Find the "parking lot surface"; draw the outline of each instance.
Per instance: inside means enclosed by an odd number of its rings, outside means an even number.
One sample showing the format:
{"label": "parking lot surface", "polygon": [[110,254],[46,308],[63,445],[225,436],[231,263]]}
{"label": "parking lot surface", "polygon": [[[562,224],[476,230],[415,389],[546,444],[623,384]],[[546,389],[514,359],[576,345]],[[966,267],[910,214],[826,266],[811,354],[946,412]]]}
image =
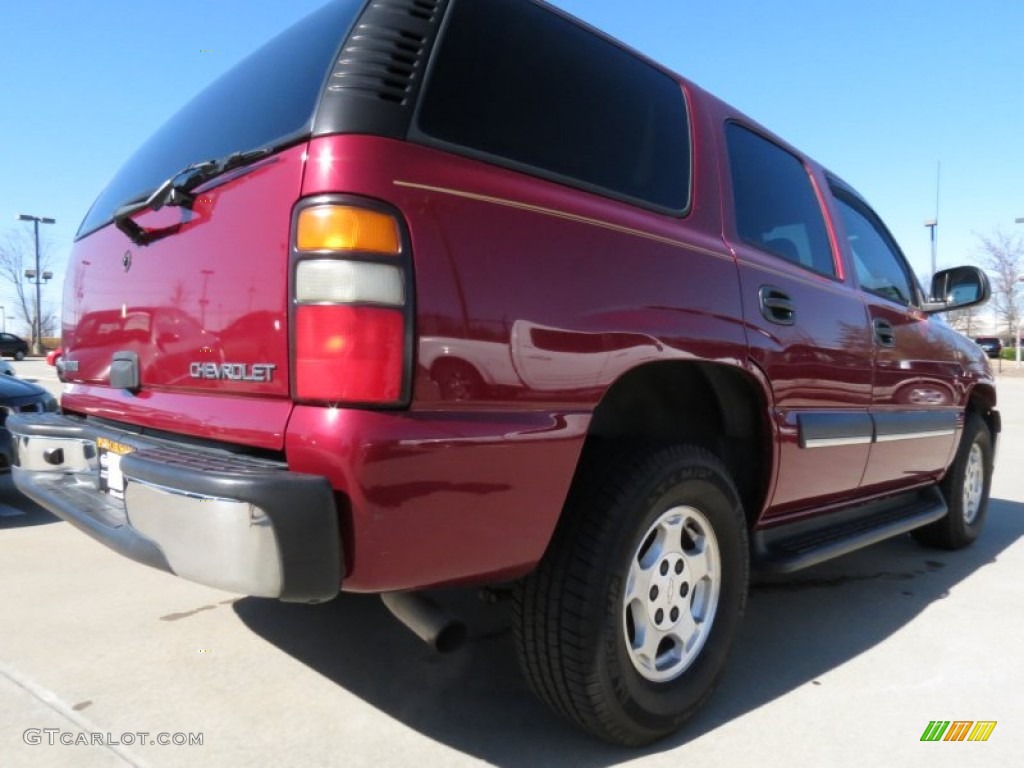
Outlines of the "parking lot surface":
{"label": "parking lot surface", "polygon": [[[438,657],[393,619],[374,596],[348,595],[316,608],[236,596],[197,586],[118,557],[19,495],[6,476],[0,482],[0,766],[471,766],[747,766],[1019,766],[1024,748],[1024,670],[1020,641],[1024,629],[1024,378],[1004,374],[999,391],[1004,424],[986,529],[976,546],[954,553],[926,550],[905,536],[792,576],[753,585],[743,629],[718,692],[691,725],[674,737],[641,751],[606,747],[557,719],[530,695],[515,665],[507,604],[485,605],[468,592],[439,595],[469,625],[470,639],[464,649]],[[997,722],[986,742],[921,742],[922,733],[932,720]],[[59,391],[54,373],[38,360],[15,363],[19,374]]]}

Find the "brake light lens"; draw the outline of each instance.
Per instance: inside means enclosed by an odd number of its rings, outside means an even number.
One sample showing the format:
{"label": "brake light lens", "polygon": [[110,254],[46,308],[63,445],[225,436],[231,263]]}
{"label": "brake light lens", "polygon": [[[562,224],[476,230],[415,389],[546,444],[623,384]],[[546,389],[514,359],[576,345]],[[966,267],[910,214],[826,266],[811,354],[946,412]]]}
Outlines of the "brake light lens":
{"label": "brake light lens", "polygon": [[408,354],[407,309],[408,257],[403,258],[401,228],[394,215],[352,205],[346,204],[320,203],[299,210],[293,244],[296,262],[293,288],[294,314],[294,396],[300,400],[343,404],[394,405],[402,402]]}
{"label": "brake light lens", "polygon": [[299,399],[377,403],[395,402],[400,399],[404,357],[404,317],[400,310],[365,307],[339,306],[298,306],[296,314],[296,393]]}

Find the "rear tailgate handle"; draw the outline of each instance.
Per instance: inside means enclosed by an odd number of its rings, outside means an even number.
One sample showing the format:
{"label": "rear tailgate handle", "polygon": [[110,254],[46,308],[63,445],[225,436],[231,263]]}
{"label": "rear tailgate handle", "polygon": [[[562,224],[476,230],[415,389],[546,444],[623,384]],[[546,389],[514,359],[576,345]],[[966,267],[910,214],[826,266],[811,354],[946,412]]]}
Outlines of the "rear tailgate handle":
{"label": "rear tailgate handle", "polygon": [[878,344],[883,347],[895,347],[896,342],[892,324],[888,320],[877,318],[873,320],[873,325],[875,337]]}
{"label": "rear tailgate handle", "polygon": [[795,311],[793,303],[789,296],[781,290],[772,286],[766,285],[760,288],[759,293],[760,306],[762,315],[770,322],[782,325],[793,325],[795,321]]}

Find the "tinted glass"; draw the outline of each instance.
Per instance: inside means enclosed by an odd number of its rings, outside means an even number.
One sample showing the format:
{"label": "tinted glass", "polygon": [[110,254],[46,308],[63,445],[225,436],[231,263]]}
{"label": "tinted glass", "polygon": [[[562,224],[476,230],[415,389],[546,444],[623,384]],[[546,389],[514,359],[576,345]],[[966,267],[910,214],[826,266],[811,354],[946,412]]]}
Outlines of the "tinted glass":
{"label": "tinted glass", "polygon": [[857,278],[861,289],[905,306],[914,303],[915,295],[913,284],[902,258],[875,217],[856,203],[839,196],[835,201],[846,232]]}
{"label": "tinted glass", "polygon": [[[365,0],[336,0],[283,32],[219,78],[179,111],[134,153],[99,196],[80,227],[80,236],[109,222],[116,208],[149,193],[167,178],[191,163],[221,158],[233,152],[279,145],[296,140],[308,131],[323,84],[336,53]],[[140,79],[140,88],[159,87],[159,66],[153,80]]]}
{"label": "tinted glass", "polygon": [[588,186],[676,211],[687,208],[689,191],[689,132],[683,95],[679,83],[630,53],[538,5],[520,0],[463,0],[455,6],[428,84],[418,123],[423,132],[437,139]]}
{"label": "tinted glass", "polygon": [[745,241],[801,266],[826,275],[835,276],[835,264],[820,205],[804,165],[798,158],[772,142],[736,124],[728,124],[726,128],[737,232]]}

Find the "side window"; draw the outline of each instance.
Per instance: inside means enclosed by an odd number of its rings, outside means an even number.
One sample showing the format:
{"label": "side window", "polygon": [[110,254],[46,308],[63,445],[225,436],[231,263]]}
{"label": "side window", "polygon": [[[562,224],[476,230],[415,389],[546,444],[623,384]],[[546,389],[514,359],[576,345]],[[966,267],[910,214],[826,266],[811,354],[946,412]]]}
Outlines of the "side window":
{"label": "side window", "polygon": [[519,0],[475,0],[455,4],[435,57],[418,116],[417,128],[431,138],[510,165],[678,213],[689,207],[690,169],[689,125],[682,88],[676,80],[631,53],[541,5]]}
{"label": "side window", "polygon": [[738,233],[742,239],[755,246],[808,269],[830,276],[836,276],[835,264],[820,204],[803,163],[794,155],[755,133],[732,122],[725,126],[733,191],[733,200]]}
{"label": "side window", "polygon": [[861,203],[839,192],[835,198],[837,209],[846,231],[855,272],[860,286],[863,290],[905,306],[915,303],[914,281],[907,268],[904,260],[881,223],[874,214]]}

